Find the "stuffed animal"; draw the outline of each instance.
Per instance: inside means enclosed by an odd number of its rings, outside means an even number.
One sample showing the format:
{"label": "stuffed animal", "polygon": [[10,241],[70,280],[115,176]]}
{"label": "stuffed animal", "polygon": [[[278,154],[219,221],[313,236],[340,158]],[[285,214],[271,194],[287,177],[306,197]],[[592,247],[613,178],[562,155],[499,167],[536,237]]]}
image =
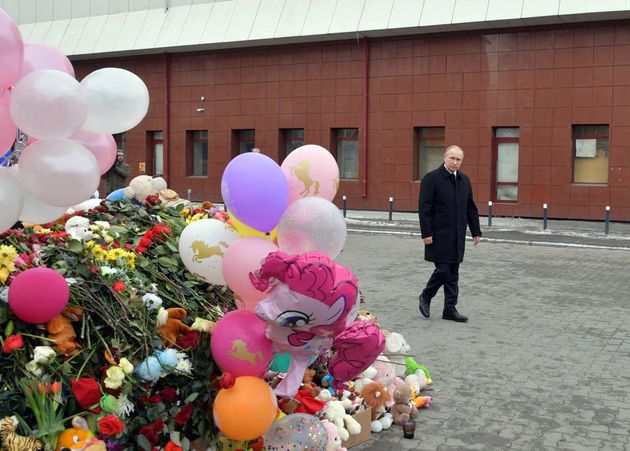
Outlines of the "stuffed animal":
{"label": "stuffed animal", "polygon": [[86,419],[79,417],[74,417],[72,420],[72,427],[63,431],[59,436],[57,443],[56,451],[106,451],[106,443],[96,438],[92,431],[89,430]]}
{"label": "stuffed animal", "polygon": [[378,318],[372,313],[369,310],[365,309],[360,309],[356,317],[356,320],[363,320],[370,321],[374,322],[378,324]]}
{"label": "stuffed animal", "polygon": [[178,205],[182,204],[186,206],[190,205],[190,201],[180,198],[177,192],[173,190],[168,188],[163,188],[158,193],[159,197],[165,207],[174,207]]}
{"label": "stuffed animal", "polygon": [[364,371],[359,376],[354,382],[354,388],[353,386],[354,391],[360,393],[364,386],[374,381],[374,379],[378,373],[374,366],[370,366]]}
{"label": "stuffed animal", "polygon": [[411,387],[413,391],[417,394],[426,389],[429,385],[428,380],[425,375],[422,371],[417,371],[416,373],[408,375],[404,379],[405,383]]}
{"label": "stuffed animal", "polygon": [[66,355],[75,355],[82,347],[75,341],[76,335],[72,322],[76,322],[81,320],[84,312],[82,308],[78,307],[73,307],[67,306],[62,312],[54,317],[46,323],[46,327],[48,334],[48,338],[52,340],[56,343],[56,349],[60,352]]}
{"label": "stuffed animal", "polygon": [[186,310],[182,308],[169,308],[165,310],[168,313],[168,317],[164,323],[158,326],[158,331],[164,344],[169,347],[175,347],[179,337],[189,333],[193,330],[181,321],[186,318],[187,314]]}
{"label": "stuffed animal", "polygon": [[325,451],[347,451],[347,448],[341,446],[342,440],[338,432],[337,428],[334,424],[327,420],[323,420],[322,423],[323,424],[328,436],[328,442]]}
{"label": "stuffed animal", "polygon": [[411,357],[406,357],[405,360],[406,370],[405,375],[413,374],[419,371],[423,372],[427,379],[427,384],[431,384],[432,382],[431,376],[429,370],[423,365],[419,364]]}
{"label": "stuffed animal", "polygon": [[[405,384],[403,380],[396,376],[394,368],[387,357],[383,355],[380,355],[377,360],[373,362],[372,366],[378,371],[374,379],[375,381],[384,384],[388,390],[392,395],[397,386]],[[391,407],[394,403],[393,399],[391,399],[387,407]]]}
{"label": "stuffed animal", "polygon": [[393,420],[391,413],[387,412],[386,409],[392,397],[384,384],[377,382],[373,382],[364,386],[360,394],[364,401],[371,409],[371,431],[376,433],[391,427]]}
{"label": "stuffed animal", "polygon": [[167,188],[166,181],[161,177],[153,177],[149,175],[138,175],[130,181],[128,186],[124,188],[124,197],[128,199],[132,199],[143,204],[148,196],[155,196],[162,190]]}
{"label": "stuffed animal", "polygon": [[340,436],[343,441],[348,440],[349,436],[359,434],[361,431],[361,425],[351,416],[347,414],[341,401],[335,400],[330,400],[327,405],[324,412],[324,418],[333,423],[336,427]]}
{"label": "stuffed animal", "polygon": [[27,437],[16,434],[16,429],[18,425],[18,419],[14,416],[10,417],[6,417],[0,420],[0,450],[5,451],[38,451],[44,449],[44,445],[41,440],[31,437]]}
{"label": "stuffed animal", "polygon": [[412,394],[411,389],[408,385],[404,384],[396,388],[393,396],[395,404],[392,406],[391,411],[394,423],[400,425],[405,421],[415,418],[418,414],[418,410],[412,402]]}
{"label": "stuffed animal", "polygon": [[396,332],[388,332],[383,334],[385,334],[386,340],[385,349],[383,354],[388,357],[394,368],[396,376],[402,378],[404,377],[406,370],[405,359],[411,348],[402,335]]}
{"label": "stuffed animal", "polygon": [[65,231],[69,234],[71,238],[80,241],[90,241],[94,237],[94,233],[90,229],[90,223],[89,219],[81,216],[73,216],[66,221],[65,226]]}

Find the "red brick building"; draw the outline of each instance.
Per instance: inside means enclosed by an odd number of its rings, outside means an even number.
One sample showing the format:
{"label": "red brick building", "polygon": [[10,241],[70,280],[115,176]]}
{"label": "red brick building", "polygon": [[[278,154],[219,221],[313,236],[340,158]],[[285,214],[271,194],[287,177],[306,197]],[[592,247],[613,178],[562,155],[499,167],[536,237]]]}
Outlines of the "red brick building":
{"label": "red brick building", "polygon": [[220,201],[221,173],[232,157],[255,146],[281,163],[287,151],[302,143],[316,143],[329,149],[338,160],[342,178],[337,196],[346,195],[349,209],[386,209],[389,196],[394,198],[396,211],[416,211],[421,176],[440,164],[443,147],[455,143],[466,151],[462,171],[470,176],[480,211],[486,214],[488,201],[493,201],[495,215],[541,217],[545,202],[552,218],[602,219],[606,206],[610,206],[612,220],[630,221],[630,21],[596,21],[585,15],[585,22],[542,24],[516,20],[491,29],[492,22],[458,30],[436,27],[420,31],[406,30],[389,37],[387,32],[328,35],[305,42],[270,41],[190,51],[141,52],[128,56],[107,55],[72,58],[79,79],[99,67],[116,66],[133,71],[145,81],[151,94],[151,106],[144,122],[119,138],[135,173],[164,174],[172,188],[185,197],[189,188],[194,199]]}

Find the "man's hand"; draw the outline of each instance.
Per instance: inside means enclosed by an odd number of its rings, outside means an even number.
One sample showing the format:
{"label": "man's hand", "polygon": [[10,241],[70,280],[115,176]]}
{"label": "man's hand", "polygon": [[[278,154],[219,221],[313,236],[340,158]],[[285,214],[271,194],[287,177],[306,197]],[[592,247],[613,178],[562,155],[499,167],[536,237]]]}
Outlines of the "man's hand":
{"label": "man's hand", "polygon": [[427,237],[423,238],[423,241],[425,245],[431,245],[433,242],[432,236]]}
{"label": "man's hand", "polygon": [[476,236],[474,237],[473,238],[473,244],[475,245],[479,244],[481,238],[480,236]]}

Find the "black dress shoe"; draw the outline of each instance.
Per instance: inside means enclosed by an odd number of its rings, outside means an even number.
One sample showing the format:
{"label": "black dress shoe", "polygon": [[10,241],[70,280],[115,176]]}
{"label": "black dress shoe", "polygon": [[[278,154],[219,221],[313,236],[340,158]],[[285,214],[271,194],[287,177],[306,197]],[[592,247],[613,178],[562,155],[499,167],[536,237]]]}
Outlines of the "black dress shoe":
{"label": "black dress shoe", "polygon": [[445,311],[443,312],[442,319],[455,321],[456,322],[466,322],[468,321],[468,317],[459,313],[456,309],[450,309],[452,310]]}
{"label": "black dress shoe", "polygon": [[427,318],[429,318],[430,314],[430,299],[427,298],[421,293],[419,297],[419,310],[422,315]]}

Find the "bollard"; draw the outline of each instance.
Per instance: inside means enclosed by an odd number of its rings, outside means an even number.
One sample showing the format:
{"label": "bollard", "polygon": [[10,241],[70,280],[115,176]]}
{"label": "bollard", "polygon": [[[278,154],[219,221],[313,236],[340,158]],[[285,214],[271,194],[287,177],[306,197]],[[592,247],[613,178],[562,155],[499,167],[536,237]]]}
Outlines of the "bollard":
{"label": "bollard", "polygon": [[187,199],[190,203],[192,200],[192,191],[193,190],[189,189],[187,191]]}
{"label": "bollard", "polygon": [[493,202],[492,201],[488,201],[488,227],[491,227],[492,225],[493,206]]}
{"label": "bollard", "polygon": [[393,203],[394,201],[393,197],[389,197],[389,221],[392,221],[393,213]]}
{"label": "bollard", "polygon": [[545,202],[545,204],[543,204],[543,230],[546,230],[547,228],[548,216],[548,206]]}
{"label": "bollard", "polygon": [[609,233],[610,212],[610,206],[606,206],[605,209],[605,234],[608,235]]}
{"label": "bollard", "polygon": [[343,216],[344,218],[346,217],[347,209],[347,197],[344,195],[343,194],[342,201]]}

